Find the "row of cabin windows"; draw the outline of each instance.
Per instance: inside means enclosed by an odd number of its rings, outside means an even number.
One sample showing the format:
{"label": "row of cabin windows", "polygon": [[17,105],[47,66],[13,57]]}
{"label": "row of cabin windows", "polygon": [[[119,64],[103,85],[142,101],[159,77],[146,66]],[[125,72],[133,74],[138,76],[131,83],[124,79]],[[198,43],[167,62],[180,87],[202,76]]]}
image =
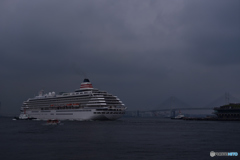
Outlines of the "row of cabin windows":
{"label": "row of cabin windows", "polygon": [[125,112],[94,112],[94,114],[125,114]]}
{"label": "row of cabin windows", "polygon": [[86,98],[90,98],[90,96],[88,95],[84,95],[80,97],[76,96],[62,97],[50,98],[46,98],[32,99],[28,101],[31,102],[42,101],[46,101],[51,100],[49,101],[54,100],[68,100],[73,98],[74,99],[79,98],[79,99],[83,98],[81,99]]}
{"label": "row of cabin windows", "polygon": [[66,109],[76,109],[83,108],[85,107],[73,106],[67,106],[63,107],[49,107],[41,108],[41,110],[53,110]]}
{"label": "row of cabin windows", "polygon": [[[107,111],[121,111],[121,109],[107,109]],[[106,109],[95,109],[98,111],[106,111]]]}
{"label": "row of cabin windows", "polygon": [[[74,98],[72,99],[62,99],[52,100],[38,101],[32,102],[34,101],[29,101],[31,102],[27,104],[35,104],[33,103],[37,104],[35,103],[39,104],[50,103],[59,102],[63,103],[61,102],[70,102],[68,103],[75,101],[75,102],[81,99],[81,102],[87,101],[86,102],[90,101],[94,101],[88,98],[87,99],[79,98]],[[109,100],[105,99],[106,102],[109,103],[119,103],[119,100],[115,99],[113,102],[113,100]],[[94,100],[97,101],[99,100]]]}

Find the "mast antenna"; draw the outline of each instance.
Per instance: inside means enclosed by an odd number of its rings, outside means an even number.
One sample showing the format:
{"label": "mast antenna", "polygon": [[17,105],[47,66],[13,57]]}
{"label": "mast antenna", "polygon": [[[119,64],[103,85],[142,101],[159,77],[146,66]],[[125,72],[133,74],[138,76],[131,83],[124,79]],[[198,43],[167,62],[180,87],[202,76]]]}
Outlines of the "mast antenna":
{"label": "mast antenna", "polygon": [[229,104],[229,93],[227,92],[225,92],[225,103],[228,104]]}

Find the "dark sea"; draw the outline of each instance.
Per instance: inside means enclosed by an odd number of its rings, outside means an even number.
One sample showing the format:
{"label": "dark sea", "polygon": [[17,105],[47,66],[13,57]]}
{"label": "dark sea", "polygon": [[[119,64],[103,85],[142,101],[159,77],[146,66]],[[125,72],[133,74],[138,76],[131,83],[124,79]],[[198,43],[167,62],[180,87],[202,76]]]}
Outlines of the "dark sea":
{"label": "dark sea", "polygon": [[14,121],[10,118],[0,117],[0,159],[3,160],[91,160],[99,159],[104,160],[167,160],[186,160],[223,159],[240,159],[240,156],[234,157],[219,157],[221,156],[210,157],[210,151],[221,152],[236,152],[240,153],[240,122],[204,121],[192,121],[174,120],[162,118],[124,118],[114,121],[63,121],[61,125],[45,125],[45,121]]}

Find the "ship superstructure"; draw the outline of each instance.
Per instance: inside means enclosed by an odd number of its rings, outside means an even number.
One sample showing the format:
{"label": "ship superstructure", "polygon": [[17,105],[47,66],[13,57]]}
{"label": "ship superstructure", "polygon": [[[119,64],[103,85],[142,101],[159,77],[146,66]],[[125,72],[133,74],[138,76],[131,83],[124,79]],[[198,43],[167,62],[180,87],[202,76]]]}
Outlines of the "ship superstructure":
{"label": "ship superstructure", "polygon": [[214,115],[215,113],[218,117],[219,118],[226,118],[231,119],[238,118],[239,120],[240,116],[240,103],[229,103],[228,105],[224,105],[219,107],[215,107],[214,110]]}
{"label": "ship superstructure", "polygon": [[80,89],[75,90],[75,92],[67,92],[69,93],[63,92],[56,95],[55,92],[49,92],[48,94],[44,94],[43,91],[40,91],[38,96],[29,99],[23,102],[21,109],[21,114],[20,116],[24,115],[29,118],[35,118],[45,120],[51,119],[66,120],[113,120],[117,119],[121,117],[125,114],[126,107],[118,97],[108,93],[104,91],[101,91],[93,87],[89,79],[84,79],[83,83],[81,83]]}

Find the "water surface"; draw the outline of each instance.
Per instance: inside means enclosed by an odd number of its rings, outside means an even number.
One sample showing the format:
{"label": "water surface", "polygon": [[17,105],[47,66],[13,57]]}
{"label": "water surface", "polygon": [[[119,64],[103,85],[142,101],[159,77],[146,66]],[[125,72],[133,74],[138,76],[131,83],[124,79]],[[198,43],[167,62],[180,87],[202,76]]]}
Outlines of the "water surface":
{"label": "water surface", "polygon": [[156,159],[160,160],[169,159],[191,159],[237,159],[240,157],[210,157],[210,151],[221,152],[236,152],[240,153],[240,143],[239,139],[240,131],[240,122],[196,121],[189,121],[175,120],[160,118],[122,118],[116,121],[90,121],[84,122],[68,121],[64,121],[63,125],[51,126],[44,125],[45,121],[14,121],[10,118],[0,118],[0,151],[1,159],[5,160],[10,159],[26,159],[41,160],[45,159],[58,160],[64,160],[87,159],[91,160],[98,159],[122,159],[127,160]]}

